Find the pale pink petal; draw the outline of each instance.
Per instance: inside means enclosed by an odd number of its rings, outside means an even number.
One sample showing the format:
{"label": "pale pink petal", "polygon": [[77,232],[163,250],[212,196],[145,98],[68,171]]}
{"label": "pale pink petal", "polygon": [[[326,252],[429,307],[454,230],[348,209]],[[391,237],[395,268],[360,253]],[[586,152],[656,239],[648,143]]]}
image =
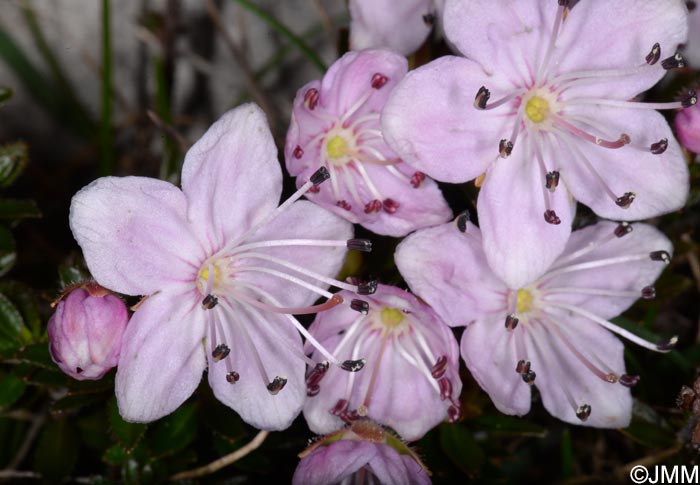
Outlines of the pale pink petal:
{"label": "pale pink petal", "polygon": [[[564,135],[558,137],[561,141],[560,149],[568,153],[569,157],[559,157],[562,178],[575,198],[593,209],[601,217],[622,220],[639,220],[657,216],[679,209],[686,203],[689,187],[688,169],[681,150],[663,116],[657,112],[643,109],[633,110],[618,108],[594,106],[579,106],[571,110],[571,115],[581,117],[596,129],[582,123],[578,125],[600,138],[616,140],[624,133],[630,135],[631,143],[619,149],[607,149],[582,139]],[[617,197],[627,192],[635,192],[636,198],[628,209],[620,208],[607,192],[600,181],[584,163],[584,156]],[[668,140],[668,147],[664,153],[656,155],[649,151],[650,146],[664,138]]]}
{"label": "pale pink petal", "polygon": [[389,445],[377,445],[378,453],[369,462],[369,467],[376,477],[379,483],[388,484],[428,485],[432,482],[423,469],[412,456],[401,454]]}
{"label": "pale pink petal", "polygon": [[431,0],[403,0],[399,2],[392,0],[350,0],[349,7],[351,17],[350,32],[350,48],[354,50],[376,47],[386,47],[405,55],[415,52],[425,40],[430,32],[431,28],[422,18],[427,14],[435,14]]}
{"label": "pale pink petal", "polygon": [[481,234],[478,228],[468,222],[466,233],[460,232],[454,222],[418,231],[404,239],[397,248],[395,255],[396,265],[413,292],[428,303],[444,320],[448,325],[455,326],[467,325],[471,321],[500,310],[506,311],[506,287],[493,273],[487,264],[484,255]]}
{"label": "pale pink petal", "polygon": [[[540,392],[544,406],[552,415],[562,420],[573,424],[604,428],[619,428],[628,426],[631,418],[632,410],[632,400],[630,389],[618,383],[609,383],[592,373],[562,341],[554,327],[558,325],[570,343],[590,361],[594,361],[593,354],[609,368],[619,375],[624,373],[624,346],[614,335],[596,324],[567,313],[562,313],[552,318],[560,323],[549,322],[532,329],[527,346],[529,351],[528,358],[531,362],[531,368],[537,375],[535,384]],[[592,410],[587,420],[583,421],[576,416],[577,408],[585,404],[590,405]]]}
{"label": "pale pink petal", "polygon": [[206,365],[202,341],[205,333],[204,319],[199,299],[190,294],[161,292],[146,299],[133,315],[123,336],[121,353],[116,378],[116,395],[120,413],[125,420],[135,422],[150,422],[171,413],[181,405],[197,388]]}
{"label": "pale pink petal", "polygon": [[187,286],[196,275],[197,265],[204,257],[204,252],[194,236],[186,215],[186,201],[182,192],[170,183],[154,179],[139,177],[104,177],[96,180],[81,190],[73,197],[70,212],[70,226],[74,236],[81,248],[92,275],[101,285],[117,292],[133,295],[144,295],[153,293],[166,286]]}
{"label": "pale pink petal", "polygon": [[277,150],[264,114],[260,108],[253,104],[246,104],[227,112],[190,148],[185,157],[182,174],[182,186],[188,202],[188,218],[211,252],[220,249],[226,241],[241,235],[244,231],[276,207],[279,201],[282,185],[281,169],[277,157]]}
{"label": "pale pink petal", "polygon": [[695,69],[700,68],[700,9],[697,4],[696,5],[689,15],[689,27],[688,38],[683,51],[683,55],[690,65]]}
{"label": "pale pink petal", "polygon": [[[264,248],[256,248],[237,254],[236,261],[236,268],[263,268],[284,272],[312,283],[325,290],[329,285],[305,275],[304,270],[315,272],[327,277],[334,278],[341,269],[347,250],[343,242],[353,237],[352,225],[324,209],[307,201],[298,201],[242,242],[241,246],[251,243],[290,239],[333,240],[341,243],[340,247],[292,245]],[[238,272],[237,278],[264,290],[275,296],[282,306],[297,307],[309,305],[319,298],[319,294],[274,275],[253,270]],[[294,270],[287,270],[279,263],[265,260],[264,256],[281,259],[301,268],[302,272]],[[256,257],[244,257],[252,253],[262,254],[264,258]]]}
{"label": "pale pink petal", "polygon": [[461,346],[462,357],[472,375],[482,388],[488,393],[496,407],[502,412],[508,414],[523,415],[529,412],[531,397],[530,388],[516,371],[517,362],[524,357],[517,355],[515,338],[522,338],[522,325],[511,332],[507,331],[504,324],[507,313],[503,312],[486,318],[480,318],[467,326],[462,337]]}
{"label": "pale pink petal", "polygon": [[[680,142],[687,149],[694,153],[700,153],[700,105],[696,105],[690,108],[684,109],[676,114],[674,121],[674,126]],[[700,30],[700,25],[697,29]]]}
{"label": "pale pink petal", "polygon": [[295,471],[292,481],[293,485],[326,485],[341,482],[359,470],[378,455],[378,446],[386,446],[364,441],[343,440],[334,442],[327,446],[321,446],[302,459]]}
{"label": "pale pink petal", "polygon": [[563,262],[556,261],[549,272],[556,273],[567,266],[590,263],[602,260],[639,256],[643,259],[576,271],[564,272],[552,277],[544,276],[542,289],[559,288],[569,288],[608,291],[613,292],[628,291],[636,296],[623,296],[619,295],[601,296],[574,291],[548,296],[548,301],[559,301],[580,307],[605,319],[614,318],[622,313],[641,297],[641,289],[652,285],[666,266],[663,262],[651,260],[648,256],[653,251],[666,251],[672,255],[672,244],[658,229],[646,224],[634,224],[632,232],[621,238],[612,236],[617,224],[609,222],[600,223],[573,232],[564,252],[564,257],[598,244],[596,248],[574,259],[568,258]]}
{"label": "pale pink petal", "polygon": [[[226,378],[228,370],[226,361],[213,362],[209,351],[209,382],[217,399],[236,411],[245,422],[259,429],[272,430],[282,430],[288,428],[301,410],[305,395],[304,371],[305,363],[301,360],[302,345],[300,336],[284,315],[267,312],[261,314],[240,303],[230,302],[235,314],[218,311],[225,336],[216,342],[226,342],[230,349],[229,359],[232,370],[239,374],[239,381],[232,385]],[[284,377],[288,380],[284,388],[275,395],[269,394],[266,385],[277,376]],[[269,382],[260,372],[254,352],[260,356]],[[252,345],[247,337],[243,333],[247,334],[252,341]]]}
{"label": "pale pink petal", "polygon": [[510,128],[512,121],[497,110],[491,111],[481,111],[474,107],[474,99],[481,86],[487,85],[491,89],[511,90],[512,86],[501,76],[489,77],[474,61],[452,56],[446,56],[410,72],[393,92],[382,113],[382,129],[386,143],[408,164],[439,181],[459,183],[473,179],[482,174],[498,154],[499,141]]}
{"label": "pale pink petal", "polygon": [[[570,234],[575,205],[564,187],[560,186],[551,194],[544,189],[545,178],[532,151],[528,146],[532,140],[528,139],[519,139],[511,156],[506,159],[499,158],[488,172],[477,201],[478,216],[484,243],[484,250],[488,261],[494,272],[512,289],[524,287],[542,275],[564,248]],[[560,224],[549,224],[543,216],[548,207],[544,204],[547,198],[550,202],[550,208],[555,211],[560,220]],[[543,152],[544,160],[558,159],[547,147]]]}

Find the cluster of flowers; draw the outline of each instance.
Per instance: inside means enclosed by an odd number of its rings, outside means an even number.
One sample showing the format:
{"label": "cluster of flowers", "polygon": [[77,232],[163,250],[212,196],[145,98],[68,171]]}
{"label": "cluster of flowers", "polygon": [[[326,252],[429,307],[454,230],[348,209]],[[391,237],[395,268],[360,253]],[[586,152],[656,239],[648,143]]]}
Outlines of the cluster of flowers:
{"label": "cluster of flowers", "polygon": [[[266,430],[284,430],[301,411],[314,433],[332,433],[308,450],[294,478],[297,483],[335,483],[358,471],[405,482],[429,482],[421,463],[383,424],[413,442],[442,421],[460,419],[459,348],[450,327],[465,327],[460,350],[466,366],[500,411],[521,416],[530,410],[531,385],[537,386],[545,409],[565,422],[600,427],[628,426],[632,408],[631,389],[641,377],[626,373],[622,345],[615,334],[654,351],[667,352],[676,341],[648,342],[609,321],[641,298],[655,297],[654,282],[671,258],[672,243],[652,225],[605,221],[571,232],[577,200],[605,219],[633,222],[682,208],[690,182],[683,151],[658,109],[681,110],[678,132],[690,141],[699,137],[696,93],[688,89],[677,102],[647,104],[630,100],[685,63],[677,48],[688,36],[688,13],[684,1],[449,0],[405,2],[401,23],[420,22],[423,29],[400,28],[409,38],[383,40],[379,27],[393,28],[359,0],[351,2],[354,47],[387,43],[404,54],[418,47],[435,21],[461,56],[445,56],[409,72],[405,57],[389,50],[352,51],[340,58],[321,79],[299,89],[284,150],[287,169],[296,178],[298,191],[278,207],[283,177],[265,115],[254,105],[243,105],[222,116],[185,155],[181,189],[163,181],[138,177],[101,177],[74,195],[69,222],[97,284],[121,294],[145,296],[126,326],[123,309],[112,309],[115,297],[80,289],[61,301],[50,323],[53,359],[78,378],[97,378],[118,361],[116,392],[120,412],[127,421],[148,422],[172,412],[195,391],[205,369],[215,396],[252,425]],[[405,238],[396,249],[395,263],[413,293],[362,279],[335,280],[348,250],[370,251],[371,241],[353,238],[352,222],[379,234]],[[478,184],[478,228],[463,213],[454,218],[435,181]],[[114,320],[122,341],[116,355],[98,341],[114,337],[109,331],[89,332],[85,321]],[[293,315],[319,313],[308,331]]]}

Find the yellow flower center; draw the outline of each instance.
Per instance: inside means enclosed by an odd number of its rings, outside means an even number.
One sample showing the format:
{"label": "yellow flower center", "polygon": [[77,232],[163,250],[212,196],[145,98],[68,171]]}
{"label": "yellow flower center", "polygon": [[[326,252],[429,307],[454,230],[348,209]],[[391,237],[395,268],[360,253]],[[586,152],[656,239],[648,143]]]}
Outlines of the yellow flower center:
{"label": "yellow flower center", "polygon": [[520,288],[517,292],[517,314],[521,314],[529,312],[531,310],[533,303],[533,298],[532,294],[528,291]]}
{"label": "yellow flower center", "polygon": [[346,155],[348,146],[346,141],[342,137],[337,135],[327,142],[327,149],[328,157],[332,159],[337,159],[342,157]]}
{"label": "yellow flower center", "polygon": [[399,310],[395,308],[386,308],[381,311],[380,316],[382,321],[386,326],[391,328],[400,325],[404,318],[404,314]]}
{"label": "yellow flower center", "polygon": [[221,271],[217,265],[213,264],[214,265],[209,265],[203,266],[200,270],[198,277],[198,285],[201,292],[204,291],[208,283],[210,276],[210,267],[213,268],[213,274],[212,287],[216,287],[216,283],[221,280]]}
{"label": "yellow flower center", "polygon": [[539,123],[545,120],[549,111],[549,103],[544,99],[537,96],[533,96],[527,103],[525,108],[525,112],[528,117],[531,121],[535,123]]}

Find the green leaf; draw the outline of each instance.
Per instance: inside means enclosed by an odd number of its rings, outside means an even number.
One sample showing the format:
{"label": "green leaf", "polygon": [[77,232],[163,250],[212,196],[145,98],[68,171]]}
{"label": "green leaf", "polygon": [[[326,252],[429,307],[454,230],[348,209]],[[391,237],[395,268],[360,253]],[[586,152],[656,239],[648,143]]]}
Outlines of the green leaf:
{"label": "green leaf", "polygon": [[148,426],[140,423],[130,423],[123,420],[119,413],[116,399],[111,399],[108,409],[108,414],[110,425],[110,430],[112,435],[123,447],[129,453],[135,448],[143,436]]}
{"label": "green leaf", "polygon": [[8,228],[0,224],[0,277],[5,275],[14,265],[16,261],[16,253],[14,237]]}
{"label": "green leaf", "polygon": [[103,455],[102,459],[109,464],[115,466],[120,466],[130,457],[130,453],[126,451],[126,449],[119,444],[115,444],[106,450]]}
{"label": "green leaf", "polygon": [[469,421],[470,426],[474,427],[475,429],[503,434],[511,434],[542,438],[547,435],[547,429],[530,422],[525,419],[504,415],[481,415]]}
{"label": "green leaf", "polygon": [[14,368],[17,375],[23,379],[28,384],[43,387],[49,387],[62,388],[67,386],[71,378],[59,371],[57,367],[51,370],[35,366],[35,365],[25,363],[21,363]]}
{"label": "green leaf", "polygon": [[24,381],[13,373],[9,373],[0,380],[0,410],[7,408],[14,404],[23,394],[26,388],[26,385]]}
{"label": "green leaf", "polygon": [[58,269],[59,277],[61,285],[64,288],[68,287],[74,284],[80,283],[90,279],[89,273],[83,268],[73,265],[60,265]]}
{"label": "green leaf", "polygon": [[478,475],[485,462],[485,455],[475,440],[471,431],[466,427],[460,424],[444,424],[440,426],[440,442],[442,449],[452,462],[467,475],[471,477]]}
{"label": "green leaf", "polygon": [[639,420],[633,420],[629,427],[618,430],[623,434],[641,445],[651,448],[659,449],[668,448],[672,446],[676,443],[676,439],[674,433],[668,430],[662,428],[656,424]]}
{"label": "green leaf", "polygon": [[71,424],[66,420],[51,421],[44,429],[39,439],[37,448],[34,458],[34,463],[35,469],[41,473],[46,478],[55,480],[68,476],[71,472],[76,464],[79,452],[79,442],[77,438],[78,434]]}
{"label": "green leaf", "polygon": [[53,403],[50,410],[53,415],[58,416],[75,411],[100,401],[104,396],[97,394],[70,394]]}
{"label": "green leaf", "polygon": [[0,147],[0,187],[5,188],[11,185],[15,180],[23,171],[28,163],[28,149],[26,144],[22,142],[14,142],[16,143],[7,144]]}
{"label": "green leaf", "polygon": [[0,199],[0,219],[17,220],[28,218],[41,218],[41,213],[35,201],[27,199]]}
{"label": "green leaf", "polygon": [[18,353],[17,358],[22,362],[50,370],[54,372],[60,371],[51,358],[48,349],[48,344],[44,342],[28,345],[25,347]]}
{"label": "green leaf", "polygon": [[196,435],[197,427],[197,407],[193,404],[185,404],[172,414],[163,419],[156,424],[149,433],[148,442],[150,448],[155,456],[161,456],[175,453],[189,445]]}
{"label": "green leaf", "polygon": [[11,88],[4,86],[0,86],[0,107],[3,104],[13,96],[14,92]]}
{"label": "green leaf", "polygon": [[20,313],[16,307],[4,294],[0,293],[0,351],[18,348],[24,342],[23,335],[23,330],[25,330],[24,322]]}
{"label": "green leaf", "polygon": [[25,326],[29,329],[35,340],[40,339],[43,335],[44,329],[42,323],[43,321],[39,309],[39,304],[30,288],[22,283],[11,281],[0,282],[0,292],[8,296],[18,308],[24,320]]}

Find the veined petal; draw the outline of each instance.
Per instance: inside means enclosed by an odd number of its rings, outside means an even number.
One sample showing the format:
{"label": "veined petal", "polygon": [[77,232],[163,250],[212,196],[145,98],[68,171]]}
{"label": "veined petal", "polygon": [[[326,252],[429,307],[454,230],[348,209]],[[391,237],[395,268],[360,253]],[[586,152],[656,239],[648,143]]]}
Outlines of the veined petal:
{"label": "veined petal", "polygon": [[264,114],[260,108],[253,104],[246,104],[231,110],[214,123],[186,154],[182,174],[182,186],[188,202],[188,218],[211,253],[217,251],[229,240],[238,236],[277,206],[281,195],[282,179],[281,169],[277,157],[277,151]]}
{"label": "veined petal", "polygon": [[296,470],[292,481],[293,485],[325,485],[333,483],[340,483],[364,466],[378,454],[377,446],[385,446],[363,441],[347,440],[335,441],[327,446],[319,447],[306,457],[302,459]]}
{"label": "veined petal", "polygon": [[505,329],[504,324],[507,313],[504,313],[487,318],[480,318],[467,326],[461,340],[461,354],[469,370],[481,387],[488,393],[496,407],[502,412],[512,415],[523,415],[529,412],[531,401],[531,394],[529,386],[523,381],[516,371],[518,361],[527,357],[518,354],[515,338],[523,338],[523,325],[510,332]]}
{"label": "veined petal", "polygon": [[[545,179],[530,145],[532,141],[528,135],[527,139],[518,139],[520,147],[516,146],[509,158],[497,160],[487,174],[477,201],[477,206],[485,253],[491,268],[511,289],[521,288],[541,276],[563,250],[570,235],[575,206],[566,189],[561,186],[551,194],[544,189]],[[560,220],[560,224],[549,224],[543,216],[548,209],[544,200],[549,200],[551,210],[555,211]],[[556,154],[550,151],[551,147],[543,146],[545,160],[557,160]]]}
{"label": "veined petal", "polygon": [[[557,301],[580,307],[605,319],[613,318],[619,315],[640,298],[642,288],[653,284],[666,266],[663,262],[653,261],[648,257],[643,259],[576,271],[562,273],[550,278],[544,275],[542,288],[544,292],[549,288],[578,288],[616,292],[625,291],[636,292],[636,296],[600,296],[573,291],[546,296],[548,301]],[[575,265],[635,255],[645,256],[654,251],[666,251],[671,255],[673,251],[671,242],[658,229],[646,224],[635,224],[631,233],[621,238],[614,237],[578,258],[568,259],[564,262],[555,261],[550,272],[554,272],[569,265]],[[573,232],[564,252],[563,256],[572,254],[610,238],[618,224],[604,221]]]}
{"label": "veined petal", "polygon": [[190,285],[196,274],[198,262],[204,257],[204,252],[196,239],[186,218],[186,200],[182,192],[170,183],[150,178],[136,177],[105,177],[96,180],[78,192],[72,199],[70,213],[70,226],[74,236],[82,250],[93,277],[103,286],[118,292],[133,295],[147,295],[164,288]]}
{"label": "veined petal", "polygon": [[[590,142],[567,135],[556,135],[563,141],[562,148],[566,149],[567,145],[575,145],[574,149],[568,149],[569,157],[560,157],[563,178],[568,188],[577,200],[587,205],[602,217],[621,220],[637,220],[650,218],[676,210],[684,205],[689,191],[689,174],[681,149],[662,115],[651,110],[582,105],[571,110],[571,115],[581,117],[598,128],[594,131],[588,124],[581,125],[596,136],[616,140],[622,133],[630,135],[631,143],[619,149],[607,149]],[[627,210],[619,207],[606,191],[604,187],[583,162],[581,155],[585,156],[615,195],[620,196],[627,192],[634,192],[637,196]],[[669,142],[666,151],[659,155],[652,154],[648,147],[664,138]]]}
{"label": "veined petal", "polygon": [[150,422],[166,415],[178,408],[197,388],[206,365],[202,341],[205,330],[203,316],[198,299],[188,294],[162,292],[147,298],[133,315],[123,336],[121,353],[116,378],[116,395],[120,413],[125,420],[135,422]]}
{"label": "veined petal", "polygon": [[499,310],[505,311],[507,287],[493,274],[484,257],[481,233],[473,224],[467,223],[467,232],[461,233],[453,222],[435,227],[418,231],[404,239],[396,249],[395,258],[396,265],[413,292],[428,303],[444,320],[448,325],[455,326],[467,325],[470,321]]}
{"label": "veined petal", "polygon": [[512,124],[512,118],[495,111],[479,111],[474,106],[475,97],[482,86],[507,92],[514,87],[497,75],[489,76],[474,61],[452,56],[445,56],[410,72],[393,92],[382,113],[382,129],[386,142],[407,164],[439,181],[459,183],[473,179],[481,175],[498,154],[499,141]]}
{"label": "veined petal", "polygon": [[404,55],[408,55],[416,51],[425,40],[430,32],[431,28],[423,19],[423,15],[432,14],[432,0],[406,0],[399,2],[391,0],[350,0],[349,7],[351,16],[350,33],[350,49],[357,50],[374,47],[387,47]]}
{"label": "veined petal", "polygon": [[[307,201],[298,201],[250,236],[242,245],[250,243],[288,239],[306,239],[343,241],[352,238],[353,232],[352,225],[326,210]],[[333,277],[340,271],[347,251],[345,247],[293,246],[287,246],[253,249],[248,252],[260,253],[284,260],[304,269],[318,273],[327,277]],[[247,282],[272,294],[283,306],[296,307],[309,305],[318,299],[319,295],[305,288],[270,274],[256,271],[241,271],[238,276],[243,281]],[[236,255],[236,264],[238,268],[260,267],[272,269],[294,275],[319,287],[325,288],[329,286],[294,270],[289,271],[279,264],[259,258],[245,257],[246,252],[241,252]]]}
{"label": "veined petal", "polygon": [[[209,352],[209,382],[217,399],[238,412],[243,420],[256,428],[268,430],[282,430],[288,428],[301,410],[305,395],[304,373],[305,363],[299,358],[302,354],[302,345],[300,336],[284,315],[267,312],[263,314],[264,320],[260,320],[247,306],[231,301],[235,314],[219,313],[226,337],[225,342],[230,348],[229,360],[233,370],[239,374],[239,380],[233,385],[226,380],[227,368],[225,361],[214,362]],[[261,360],[270,381],[277,376],[287,378],[287,384],[276,396],[269,393],[266,387],[268,383],[260,371],[253,352],[257,352]],[[252,348],[247,338],[242,337],[241,332],[246,332],[252,341]]]}
{"label": "veined petal", "polygon": [[[631,419],[632,409],[632,399],[630,389],[618,383],[609,383],[596,376],[578,360],[576,356],[563,344],[551,326],[560,324],[548,322],[533,329],[530,342],[532,368],[537,374],[535,384],[540,392],[545,408],[554,416],[569,423],[602,428],[619,428],[628,426]],[[552,317],[562,323],[560,331],[565,331],[569,340],[585,356],[591,360],[591,353],[595,352],[599,360],[603,360],[607,367],[619,373],[624,372],[625,367],[623,354],[624,346],[614,335],[597,325],[573,315],[563,313],[558,317]],[[577,407],[586,404],[591,405],[591,414],[584,422],[576,416]]]}
{"label": "veined petal", "polygon": [[414,485],[428,485],[432,482],[429,477],[415,459],[408,455],[399,454],[396,450],[386,445],[377,445],[378,451],[377,455],[369,461],[369,466],[380,483],[390,483]]}

